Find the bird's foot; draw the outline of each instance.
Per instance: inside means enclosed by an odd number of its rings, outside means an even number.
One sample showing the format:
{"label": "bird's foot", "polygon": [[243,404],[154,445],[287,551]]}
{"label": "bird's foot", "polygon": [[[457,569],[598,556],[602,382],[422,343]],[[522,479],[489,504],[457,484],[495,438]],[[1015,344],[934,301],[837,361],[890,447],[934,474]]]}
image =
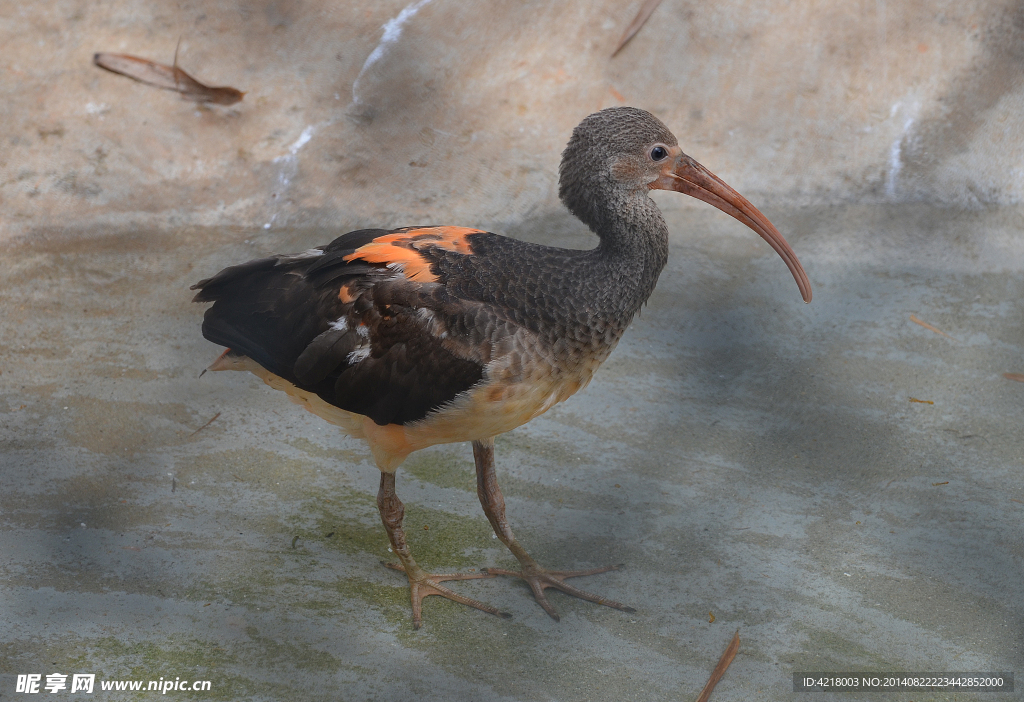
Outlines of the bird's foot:
{"label": "bird's foot", "polygon": [[582,590],[564,582],[568,578],[592,575],[619,569],[622,565],[615,565],[585,570],[571,571],[551,571],[535,566],[524,566],[522,572],[497,568],[481,569],[489,575],[504,575],[522,578],[528,583],[539,605],[556,621],[560,621],[559,615],[547,599],[543,590],[554,588],[575,597],[631,613],[636,609],[605,597]]}
{"label": "bird's foot", "polygon": [[418,573],[409,574],[400,563],[381,563],[386,567],[406,573],[409,579],[413,616],[413,623],[414,629],[419,629],[422,624],[422,600],[426,597],[433,595],[441,596],[454,601],[506,619],[512,618],[510,614],[501,611],[496,608],[474,599],[459,594],[439,584],[440,582],[452,580],[464,580],[490,578],[495,576],[485,572],[477,573],[465,573],[431,574],[424,572],[417,567]]}

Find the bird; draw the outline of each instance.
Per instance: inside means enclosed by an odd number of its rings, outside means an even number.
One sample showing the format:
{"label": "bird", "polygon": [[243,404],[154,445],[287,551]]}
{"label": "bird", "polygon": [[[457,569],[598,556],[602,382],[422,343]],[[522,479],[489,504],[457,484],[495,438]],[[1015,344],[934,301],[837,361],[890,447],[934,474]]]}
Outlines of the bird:
{"label": "bird", "polygon": [[[205,310],[202,334],[226,350],[207,369],[249,371],[301,406],[366,443],[380,473],[377,507],[397,563],[383,564],[408,576],[414,629],[422,626],[422,599],[437,595],[507,619],[510,614],[459,593],[442,583],[503,575],[524,579],[541,608],[556,621],[560,618],[544,591],[551,589],[630,613],[633,608],[565,581],[618,569],[618,565],[579,570],[551,570],[534,560],[513,534],[496,476],[493,438],[526,423],[585,387],[652,293],[669,256],[667,223],[649,193],[656,189],[679,192],[707,202],[757,232],[785,261],[805,302],[812,301],[810,281],[792,248],[765,216],[730,186],[682,151],[671,131],[653,114],[635,107],[612,107],[587,116],[574,129],[560,162],[558,193],[562,203],[598,237],[595,248],[572,250],[532,243],[469,227],[432,225],[350,231],[325,244],[296,254],[268,256],[228,267],[192,286],[195,302],[214,303]],[[435,444],[472,442],[480,504],[496,535],[521,564],[519,570],[486,567],[471,573],[432,573],[415,561],[403,528],[404,506],[396,492],[396,471],[410,453]]]}

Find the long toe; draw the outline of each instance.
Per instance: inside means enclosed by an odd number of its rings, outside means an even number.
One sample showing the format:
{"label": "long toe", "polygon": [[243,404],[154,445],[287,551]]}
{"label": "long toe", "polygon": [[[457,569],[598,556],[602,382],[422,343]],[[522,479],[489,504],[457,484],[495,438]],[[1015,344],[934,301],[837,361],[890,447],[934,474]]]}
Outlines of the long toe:
{"label": "long toe", "polygon": [[635,612],[635,609],[612,599],[577,588],[565,582],[567,578],[587,576],[620,569],[620,564],[592,569],[571,571],[551,571],[538,567],[534,567],[518,571],[495,568],[483,569],[488,575],[506,575],[520,578],[526,581],[533,593],[538,604],[556,621],[560,621],[560,617],[543,592],[550,587],[578,598],[631,613]]}
{"label": "long toe", "polygon": [[[411,602],[412,606],[414,630],[422,627],[422,602],[424,598],[434,595],[441,596],[454,601],[509,620],[511,615],[485,603],[459,594],[438,584],[445,581],[481,579],[496,577],[486,572],[479,573],[458,573],[436,574],[423,573],[423,577],[416,578],[409,576]],[[401,564],[389,563],[381,563],[391,569],[406,572]]]}

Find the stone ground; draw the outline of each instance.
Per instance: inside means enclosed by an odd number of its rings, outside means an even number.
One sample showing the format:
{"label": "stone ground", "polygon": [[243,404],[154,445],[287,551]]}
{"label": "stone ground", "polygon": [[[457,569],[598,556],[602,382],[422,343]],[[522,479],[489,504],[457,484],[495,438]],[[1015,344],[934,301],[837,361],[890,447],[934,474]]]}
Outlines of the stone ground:
{"label": "stone ground", "polygon": [[[1024,671],[1024,442],[1020,430],[1024,386],[1002,375],[1024,372],[1024,207],[1021,201],[1021,11],[1016,3],[721,3],[713,8],[666,0],[636,42],[611,62],[606,55],[640,4],[402,2],[338,8],[311,2],[145,4],[53,2],[2,6],[0,25],[6,39],[0,118],[7,141],[0,162],[0,698],[14,700],[17,674],[91,672],[101,679],[204,679],[211,691],[167,695],[196,700],[607,700],[694,699],[737,628],[743,643],[713,700],[865,699],[946,700],[1014,698],[960,693],[803,695],[791,691],[794,671]],[[378,564],[389,555],[374,503],[378,475],[364,448],[244,374],[197,374],[219,351],[200,336],[201,307],[190,303],[189,285],[229,264],[276,251],[300,251],[363,224],[463,223],[570,248],[594,243],[553,197],[558,153],[579,117],[620,99],[658,112],[695,156],[762,207],[799,253],[814,286],[815,302],[804,306],[783,263],[752,232],[710,208],[659,192],[672,232],[670,261],[653,298],[588,389],[497,442],[498,469],[513,526],[536,558],[553,567],[625,566],[583,584],[637,608],[631,615],[552,594],[562,622],[549,620],[521,584],[504,578],[455,585],[513,614],[508,622],[431,597],[421,631],[412,631],[404,578]],[[470,447],[456,444],[414,454],[398,474],[412,545],[422,563],[441,570],[513,565],[477,505]],[[89,65],[93,50],[124,51],[169,61],[180,35],[182,66],[201,79],[251,92],[229,109],[196,107]],[[96,699],[137,699],[139,695],[95,692]]]}

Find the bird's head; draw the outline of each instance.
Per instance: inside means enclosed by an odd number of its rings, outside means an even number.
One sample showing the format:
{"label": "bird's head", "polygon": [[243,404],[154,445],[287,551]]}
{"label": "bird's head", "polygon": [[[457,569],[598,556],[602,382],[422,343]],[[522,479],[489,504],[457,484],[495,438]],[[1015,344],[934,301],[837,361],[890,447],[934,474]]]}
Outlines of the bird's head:
{"label": "bird's head", "polygon": [[576,127],[562,156],[560,168],[559,195],[570,211],[599,233],[609,217],[609,208],[637,197],[644,197],[653,189],[672,190],[703,200],[738,220],[759,234],[781,256],[793,275],[805,302],[811,302],[811,289],[808,277],[793,250],[770,221],[739,193],[682,151],[675,137],[661,121],[646,111],[630,107],[614,107],[589,115]]}

